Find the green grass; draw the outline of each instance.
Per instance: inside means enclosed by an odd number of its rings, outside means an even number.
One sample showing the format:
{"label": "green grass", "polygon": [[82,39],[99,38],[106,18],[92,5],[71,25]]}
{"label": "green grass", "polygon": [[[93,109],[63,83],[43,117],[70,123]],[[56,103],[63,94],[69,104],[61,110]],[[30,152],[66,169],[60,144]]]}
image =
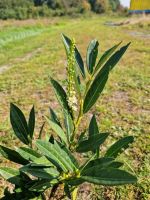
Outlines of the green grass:
{"label": "green grass", "polygon": [[[147,33],[148,27],[132,26],[126,26],[110,27],[103,24],[107,21],[115,21],[121,19],[109,17],[101,16],[97,17],[76,19],[57,19],[57,24],[40,26],[38,25],[18,26],[4,27],[0,32],[0,39],[5,39],[6,43],[0,47],[0,64],[7,64],[12,65],[12,68],[0,75],[0,143],[9,146],[14,146],[18,144],[12,132],[9,120],[9,106],[10,102],[15,103],[23,109],[25,113],[28,113],[30,107],[34,103],[37,114],[37,122],[36,126],[38,132],[43,120],[43,115],[48,115],[48,109],[50,105],[58,110],[58,105],[54,103],[55,98],[49,83],[49,74],[60,80],[65,77],[65,54],[60,35],[62,32],[76,39],[79,48],[84,56],[86,55],[85,51],[90,40],[94,38],[98,39],[100,43],[100,54],[121,40],[124,44],[131,41],[132,43],[129,49],[121,61],[112,73],[105,91],[96,106],[96,112],[101,130],[110,132],[110,139],[106,145],[108,145],[116,139],[126,135],[134,135],[135,141],[131,148],[117,159],[127,162],[125,168],[137,175],[139,182],[135,185],[131,185],[116,187],[92,187],[91,196],[92,199],[128,200],[141,199],[146,200],[150,199],[150,191],[149,187],[150,183],[150,166],[149,162],[150,158],[149,135],[149,116],[150,112],[148,111],[150,103],[149,96],[149,90],[150,80],[148,76],[150,72],[150,52],[148,39],[141,37],[133,36],[128,33],[137,31]],[[21,62],[17,61],[18,57],[22,57],[40,47],[41,51],[37,53],[29,59],[25,60]]]}

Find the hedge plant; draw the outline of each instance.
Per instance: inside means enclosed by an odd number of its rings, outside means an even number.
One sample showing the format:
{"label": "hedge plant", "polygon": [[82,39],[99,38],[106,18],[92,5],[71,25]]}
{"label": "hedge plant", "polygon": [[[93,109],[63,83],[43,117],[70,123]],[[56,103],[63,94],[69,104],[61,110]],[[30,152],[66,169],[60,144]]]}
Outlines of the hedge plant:
{"label": "hedge plant", "polygon": [[[136,183],[137,179],[134,175],[122,169],[123,163],[117,160],[117,155],[125,151],[133,141],[133,137],[129,136],[122,138],[111,145],[107,149],[104,153],[100,151],[102,145],[109,136],[109,133],[100,131],[93,108],[103,90],[111,72],[128,48],[130,43],[123,46],[118,50],[120,43],[109,49],[98,59],[98,50],[99,44],[97,40],[92,40],[87,48],[86,63],[84,64],[83,60],[74,40],[62,34],[62,40],[65,47],[67,58],[67,68],[66,66],[67,78],[66,83],[64,87],[56,80],[50,77],[50,82],[61,108],[63,118],[60,120],[57,113],[50,107],[50,116],[45,117],[45,123],[48,123],[53,131],[51,135],[47,130],[47,138],[43,133],[44,123],[39,134],[35,130],[35,111],[33,106],[30,112],[28,120],[20,109],[11,102],[10,109],[10,120],[14,133],[23,145],[12,149],[7,147],[0,145],[0,153],[3,157],[16,164],[15,168],[0,166],[0,175],[14,186],[12,191],[5,187],[3,199],[19,200],[34,199],[50,199],[54,197],[57,192],[62,194],[61,199],[77,199],[78,191],[80,185],[86,182],[97,185],[113,186],[117,185],[132,184]],[[87,113],[92,109],[93,114],[90,120],[87,117]],[[84,116],[88,127],[82,126]]]}

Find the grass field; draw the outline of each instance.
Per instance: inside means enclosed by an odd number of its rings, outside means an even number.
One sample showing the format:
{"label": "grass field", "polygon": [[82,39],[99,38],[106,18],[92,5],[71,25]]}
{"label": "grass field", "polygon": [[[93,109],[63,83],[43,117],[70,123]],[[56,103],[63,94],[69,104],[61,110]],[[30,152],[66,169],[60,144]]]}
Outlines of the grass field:
{"label": "grass field", "polygon": [[[149,109],[150,105],[149,91],[150,81],[149,77],[150,71],[150,35],[149,37],[150,26],[147,25],[143,26],[134,25],[122,26],[106,26],[104,22],[111,21],[117,21],[123,19],[101,16],[95,17],[76,19],[56,19],[52,21],[48,20],[42,23],[42,21],[12,22],[2,22],[0,26],[0,69],[5,66],[6,69],[0,74],[0,143],[4,145],[13,147],[19,145],[12,131],[9,120],[9,108],[10,102],[15,103],[23,109],[26,115],[33,104],[35,105],[37,117],[36,130],[38,131],[43,121],[43,115],[47,115],[49,106],[59,109],[58,105],[55,103],[54,95],[49,83],[49,75],[53,76],[59,80],[65,77],[65,54],[61,40],[60,34],[63,33],[76,39],[77,45],[81,51],[82,55],[86,55],[85,51],[90,40],[94,38],[98,39],[100,43],[100,54],[121,40],[124,44],[131,41],[132,43],[129,49],[119,64],[113,71],[109,80],[108,84],[95,109],[101,131],[110,131],[110,138],[106,145],[108,145],[118,138],[128,135],[134,135],[135,141],[129,150],[117,158],[126,162],[125,168],[129,171],[136,174],[139,182],[135,185],[131,185],[115,187],[91,187],[89,192],[88,185],[84,186],[84,191],[81,187],[82,198],[90,199],[111,200],[150,200],[150,137],[149,133],[150,113]],[[0,179],[0,192],[1,196],[5,182]],[[0,158],[0,161],[7,165],[8,163]]]}

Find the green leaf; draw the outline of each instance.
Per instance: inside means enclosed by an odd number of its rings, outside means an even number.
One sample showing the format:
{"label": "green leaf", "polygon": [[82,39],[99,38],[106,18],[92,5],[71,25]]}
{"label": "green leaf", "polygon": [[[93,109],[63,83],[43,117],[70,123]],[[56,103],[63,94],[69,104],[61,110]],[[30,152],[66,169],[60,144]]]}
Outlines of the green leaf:
{"label": "green leaf", "polygon": [[35,125],[35,113],[34,106],[33,106],[30,112],[28,124],[29,134],[30,132],[30,137],[32,140],[34,131]]}
{"label": "green leaf", "polygon": [[28,145],[29,143],[29,138],[28,140],[29,133],[28,126],[24,115],[20,109],[15,105],[11,103],[10,110],[10,118],[11,124],[15,134],[24,144]]}
{"label": "green leaf", "polygon": [[79,144],[76,149],[76,151],[81,153],[95,150],[97,148],[105,141],[109,134],[107,133],[100,133],[102,134],[97,134],[92,136],[87,140],[85,140],[79,143]]}
{"label": "green leaf", "polygon": [[50,108],[50,117],[51,121],[52,121],[57,124],[61,127],[61,124],[56,114],[52,108]]}
{"label": "green leaf", "polygon": [[46,179],[47,180],[39,180],[34,183],[29,189],[31,191],[33,191],[38,192],[36,191],[41,192],[42,192],[51,187],[52,185],[50,181]]}
{"label": "green leaf", "polygon": [[42,137],[43,130],[45,125],[45,122],[44,122],[41,127],[39,133],[38,139],[41,139]]}
{"label": "green leaf", "polygon": [[30,148],[22,147],[18,148],[15,150],[25,159],[30,161],[34,161],[36,159],[41,157],[41,155],[36,151]]}
{"label": "green leaf", "polygon": [[114,67],[119,61],[127,49],[130,44],[129,42],[128,44],[124,46],[119,50],[112,55],[108,60],[103,67],[98,73],[90,87],[88,91],[84,100],[83,109],[83,113],[86,113],[96,102],[104,88],[105,85],[108,79],[109,71],[113,69]]}
{"label": "green leaf", "polygon": [[[84,79],[85,77],[84,64],[81,56],[79,51],[78,50],[76,46],[75,49],[75,59],[78,66],[83,77]],[[62,33],[62,38],[66,51],[68,57],[69,50],[70,52],[71,41],[68,37],[63,34]]]}
{"label": "green leaf", "polygon": [[19,176],[20,175],[19,171],[12,168],[4,167],[0,167],[0,175],[5,179],[11,183],[13,184],[20,185],[21,180]]}
{"label": "green leaf", "polygon": [[76,168],[79,168],[79,166],[78,162],[72,153],[66,146],[59,143],[58,144],[60,145],[61,149],[63,149],[67,154],[67,156],[68,154],[72,162]]}
{"label": "green leaf", "polygon": [[53,87],[58,100],[63,109],[66,113],[70,113],[71,117],[72,116],[71,109],[70,109],[68,104],[66,92],[65,91],[57,81],[52,78],[50,78],[51,83]]}
{"label": "green leaf", "polygon": [[109,70],[107,70],[102,73],[98,73],[98,74],[91,85],[85,97],[83,105],[83,113],[85,113],[89,111],[89,110],[96,102],[104,88],[107,81],[108,80]]}
{"label": "green leaf", "polygon": [[130,44],[129,42],[128,44],[122,47],[112,55],[104,65],[102,69],[100,70],[99,74],[101,74],[106,71],[109,70],[111,71],[116,65],[122,57],[126,51]]}
{"label": "green leaf", "polygon": [[72,119],[70,115],[65,113],[64,111],[64,113],[65,121],[64,119],[66,131],[68,140],[70,143],[71,136],[73,132],[74,128],[73,120]]}
{"label": "green leaf", "polygon": [[112,158],[102,157],[100,158],[99,158],[92,160],[86,164],[85,163],[82,167],[81,165],[82,173],[81,174],[85,172],[87,169],[88,171],[91,170],[92,172],[92,167],[99,166],[99,168],[103,168],[108,166],[115,160]]}
{"label": "green leaf", "polygon": [[65,180],[65,183],[71,186],[76,186],[80,185],[84,182],[86,182],[81,178],[76,178],[69,180]]}
{"label": "green leaf", "polygon": [[50,167],[54,167],[54,165],[44,156],[42,156],[42,157],[34,159],[34,163],[42,166]]}
{"label": "green leaf", "polygon": [[74,163],[72,163],[71,159],[67,153],[60,147],[56,141],[54,141],[54,144],[40,140],[37,140],[36,143],[36,145],[43,155],[45,155],[55,166],[60,167],[64,172],[71,171],[75,171],[73,170],[77,168],[75,166]]}
{"label": "green leaf", "polygon": [[90,136],[95,135],[99,133],[98,125],[96,119],[95,115],[93,115],[89,125],[89,137],[92,137]]}
{"label": "green leaf", "polygon": [[125,137],[119,140],[112,145],[107,151],[105,155],[105,156],[110,157],[116,158],[118,154],[119,154],[124,150],[128,148],[130,143],[133,143],[134,139],[132,136],[128,136],[126,137]]}
{"label": "green leaf", "polygon": [[99,44],[97,40],[92,40],[89,45],[87,50],[86,61],[88,70],[91,75],[93,72],[94,67],[95,65],[98,52],[98,48]]}
{"label": "green leaf", "polygon": [[137,178],[131,174],[125,171],[118,169],[112,168],[98,169],[100,168],[96,166],[94,170],[93,168],[92,171],[87,172],[81,175],[81,178],[86,181],[92,183],[100,185],[108,185],[112,186],[115,185],[132,184],[137,182]]}
{"label": "green leaf", "polygon": [[23,166],[25,167],[20,168],[20,171],[22,171],[30,174],[36,177],[43,179],[48,179],[50,180],[59,176],[59,172],[54,168],[53,167],[49,168],[45,168],[40,166],[40,164],[38,167],[38,163],[35,167],[35,165],[33,166],[29,164],[30,165]]}
{"label": "green leaf", "polygon": [[61,139],[65,144],[68,144],[67,138],[65,133],[61,127],[57,124],[52,121],[46,117],[46,119],[48,123],[50,126]]}
{"label": "green leaf", "polygon": [[18,153],[14,150],[8,148],[1,145],[0,146],[0,155],[1,155],[5,158],[13,162],[24,165],[29,163],[29,161],[25,159],[21,156],[20,155],[19,153]]}
{"label": "green leaf", "polygon": [[114,168],[119,168],[123,166],[123,163],[116,161],[114,162],[113,162],[108,166]]}
{"label": "green leaf", "polygon": [[82,131],[84,132],[81,132],[80,136],[79,134],[78,143],[79,143],[85,140],[85,136],[86,130]]}
{"label": "green leaf", "polygon": [[96,73],[99,69],[105,62],[114,52],[121,43],[122,42],[118,43],[118,44],[113,46],[113,47],[109,49],[105,52],[104,53],[101,57],[95,69],[94,73]]}
{"label": "green leaf", "polygon": [[[96,119],[95,115],[94,114],[90,122],[89,127],[89,138],[93,135],[95,135],[99,133],[98,125]],[[97,153],[97,157],[99,157],[99,146],[97,149],[93,150],[93,153]]]}

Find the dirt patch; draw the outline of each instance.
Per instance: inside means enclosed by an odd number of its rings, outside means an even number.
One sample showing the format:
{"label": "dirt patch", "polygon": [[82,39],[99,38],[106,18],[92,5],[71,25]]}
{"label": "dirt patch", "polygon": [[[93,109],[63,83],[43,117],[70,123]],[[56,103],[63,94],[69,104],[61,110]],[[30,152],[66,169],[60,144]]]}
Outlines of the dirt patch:
{"label": "dirt patch", "polygon": [[133,25],[146,23],[150,24],[150,16],[140,16],[138,17],[133,17],[129,18],[126,20],[121,21],[117,22],[109,21],[105,23],[105,25],[110,26],[120,26]]}

